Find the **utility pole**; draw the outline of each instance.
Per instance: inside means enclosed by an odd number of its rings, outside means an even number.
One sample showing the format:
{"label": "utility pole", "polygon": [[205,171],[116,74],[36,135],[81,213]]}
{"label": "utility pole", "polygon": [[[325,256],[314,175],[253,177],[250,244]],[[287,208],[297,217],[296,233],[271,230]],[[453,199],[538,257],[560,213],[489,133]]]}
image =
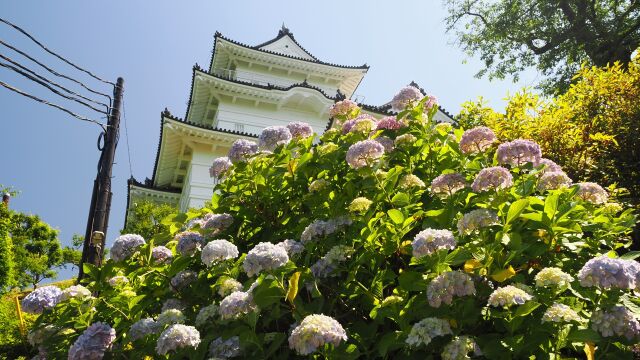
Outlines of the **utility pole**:
{"label": "utility pole", "polygon": [[86,262],[99,267],[102,263],[103,252],[107,231],[112,194],[111,189],[111,184],[112,170],[119,133],[119,125],[123,91],[123,86],[124,80],[118,77],[114,92],[114,100],[112,108],[110,110],[106,131],[103,136],[104,144],[100,157],[98,165],[98,172],[94,184],[83,248],[82,256],[79,268],[78,282],[83,276],[83,264]]}

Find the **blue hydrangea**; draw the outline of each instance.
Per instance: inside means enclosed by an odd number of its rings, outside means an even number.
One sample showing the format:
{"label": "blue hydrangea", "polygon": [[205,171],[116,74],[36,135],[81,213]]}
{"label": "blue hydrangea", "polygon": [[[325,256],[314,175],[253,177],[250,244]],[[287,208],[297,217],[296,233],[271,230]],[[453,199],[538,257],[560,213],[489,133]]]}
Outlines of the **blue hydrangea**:
{"label": "blue hydrangea", "polygon": [[259,136],[258,141],[258,145],[260,149],[268,151],[272,151],[276,149],[279,145],[285,145],[289,143],[292,139],[292,135],[290,131],[287,127],[283,126],[271,126],[264,129]]}
{"label": "blue hydrangea", "polygon": [[126,234],[118,237],[115,241],[110,251],[111,258],[116,262],[121,262],[133,255],[140,247],[146,244],[145,240],[142,236],[135,234]]}
{"label": "blue hydrangea", "polygon": [[578,278],[582,286],[587,287],[598,287],[606,289],[612,288],[627,289],[637,289],[640,285],[638,282],[640,275],[640,264],[633,260],[627,260],[616,258],[610,258],[607,256],[602,256],[589,260],[578,273]]}
{"label": "blue hydrangea", "polygon": [[107,324],[101,322],[97,322],[89,326],[76,340],[69,350],[68,355],[68,360],[87,360],[102,359],[106,351],[110,349],[112,344],[116,338],[116,331]]}
{"label": "blue hydrangea", "polygon": [[208,267],[209,267],[222,261],[235,258],[239,255],[238,249],[235,245],[228,241],[221,239],[210,241],[202,250],[201,257],[202,262]]}
{"label": "blue hydrangea", "polygon": [[165,355],[173,351],[185,348],[197,348],[201,341],[199,332],[195,327],[179,324],[174,324],[162,332],[157,341],[156,348],[156,352],[160,355]]}
{"label": "blue hydrangea", "polygon": [[246,292],[236,291],[224,298],[221,302],[219,308],[220,315],[223,320],[232,319],[236,319],[249,313],[257,310],[257,307],[253,301],[250,291]]}
{"label": "blue hydrangea", "polygon": [[451,231],[428,228],[418,233],[415,237],[412,243],[413,255],[416,258],[420,258],[431,254],[442,249],[446,249],[453,250],[456,246],[456,241]]}
{"label": "blue hydrangea", "polygon": [[427,289],[427,297],[430,305],[436,308],[440,307],[442,303],[449,305],[452,303],[454,296],[462,297],[460,296],[474,295],[476,290],[472,278],[463,272],[459,271],[451,271],[443,273],[432,280]]}
{"label": "blue hydrangea", "polygon": [[633,314],[625,306],[614,306],[613,308],[606,310],[598,310],[593,312],[591,319],[591,327],[605,337],[615,336],[623,336],[630,340],[636,338],[640,335],[640,323],[635,318]]}
{"label": "blue hydrangea", "polygon": [[210,343],[209,350],[209,356],[218,359],[227,359],[237,357],[241,355],[240,341],[238,336],[234,336],[225,340],[221,337],[216,338]]}
{"label": "blue hydrangea", "polygon": [[154,319],[150,318],[144,318],[131,325],[128,334],[129,340],[133,341],[144,338],[145,336],[156,333],[160,330],[160,326]]}
{"label": "blue hydrangea", "polygon": [[289,259],[286,249],[280,246],[266,242],[261,242],[248,252],[243,263],[243,267],[248,276],[253,276],[264,270],[273,270],[285,265],[289,260]]}
{"label": "blue hydrangea", "polygon": [[45,286],[44,287],[38,288],[33,291],[22,300],[21,307],[24,312],[35,314],[42,313],[44,309],[49,309],[54,307],[60,300],[62,292],[57,286]]}
{"label": "blue hydrangea", "polygon": [[450,334],[452,333],[449,323],[447,320],[431,317],[422,320],[418,323],[414,324],[405,342],[411,347],[418,347],[422,345],[426,346],[431,342],[433,338]]}
{"label": "blue hydrangea", "polygon": [[237,139],[232,145],[229,151],[228,156],[232,163],[240,162],[245,160],[249,157],[255,154],[258,150],[258,146],[255,142],[243,139]]}
{"label": "blue hydrangea", "polygon": [[179,291],[185,288],[193,282],[197,280],[198,276],[196,272],[189,270],[185,270],[176,274],[170,281],[173,290]]}
{"label": "blue hydrangea", "polygon": [[177,252],[184,256],[190,256],[192,255],[201,248],[204,242],[204,237],[200,233],[193,231],[185,231],[179,233],[175,235],[174,240],[178,241],[176,248]]}

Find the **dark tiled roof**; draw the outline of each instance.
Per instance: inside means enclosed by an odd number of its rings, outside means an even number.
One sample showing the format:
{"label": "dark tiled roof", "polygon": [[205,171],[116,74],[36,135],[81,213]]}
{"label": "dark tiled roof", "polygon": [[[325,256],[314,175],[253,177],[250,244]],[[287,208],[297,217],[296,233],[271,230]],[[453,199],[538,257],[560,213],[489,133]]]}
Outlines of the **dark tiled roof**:
{"label": "dark tiled roof", "polygon": [[138,182],[132,175],[127,181],[127,196],[125,214],[125,222],[124,226],[126,229],[128,218],[128,212],[130,205],[131,198],[130,195],[131,185],[143,188],[173,193],[180,193],[181,191],[180,189],[170,188],[159,188],[153,186],[153,180],[146,178],[144,183]]}
{"label": "dark tiled roof", "polygon": [[292,32],[283,24],[282,28],[279,30],[278,35],[274,38],[263,43],[256,45],[251,48],[258,49],[262,47],[266,46],[277,41],[286,36],[287,36],[299,47],[308,55],[316,61],[320,60],[317,58],[308,51],[300,44],[296,41]]}

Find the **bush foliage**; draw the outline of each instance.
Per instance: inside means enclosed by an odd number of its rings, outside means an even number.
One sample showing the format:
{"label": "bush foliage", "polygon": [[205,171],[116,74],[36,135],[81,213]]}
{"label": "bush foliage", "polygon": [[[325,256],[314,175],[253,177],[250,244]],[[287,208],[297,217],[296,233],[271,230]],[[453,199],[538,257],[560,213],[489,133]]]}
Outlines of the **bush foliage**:
{"label": "bush foliage", "polygon": [[[397,115],[397,119],[372,120],[364,115],[353,121],[359,110],[345,105],[335,119],[344,121],[343,130],[329,129],[315,145],[312,137],[293,137],[282,128],[263,133],[260,145],[275,144],[273,151],[256,152],[257,146],[245,141],[235,144],[229,158],[213,164],[225,178],[216,188],[210,207],[167,218],[167,232],[141,242],[140,236],[120,236],[111,251],[112,258],[101,268],[86,266],[88,278],[84,285],[99,296],[66,296],[53,307],[46,307],[37,322],[37,329],[49,331],[40,348],[52,358],[82,358],[92,344],[116,358],[227,358],[232,357],[285,359],[307,354],[311,358],[349,359],[398,358],[409,359],[482,357],[491,359],[581,357],[585,354],[629,359],[632,345],[638,338],[638,322],[627,314],[639,315],[640,303],[630,292],[640,281],[634,253],[619,257],[629,244],[628,232],[636,219],[631,210],[624,209],[595,184],[552,186],[541,179],[553,165],[540,160],[534,143],[510,144],[512,150],[521,145],[530,150],[531,162],[497,155],[495,142],[469,147],[469,132],[461,147],[462,130],[431,122],[437,107],[428,96]],[[588,261],[623,263],[627,272],[612,273],[615,269],[584,266]],[[153,244],[168,237],[174,238],[163,249]],[[623,326],[607,333],[606,327],[615,321]]]}

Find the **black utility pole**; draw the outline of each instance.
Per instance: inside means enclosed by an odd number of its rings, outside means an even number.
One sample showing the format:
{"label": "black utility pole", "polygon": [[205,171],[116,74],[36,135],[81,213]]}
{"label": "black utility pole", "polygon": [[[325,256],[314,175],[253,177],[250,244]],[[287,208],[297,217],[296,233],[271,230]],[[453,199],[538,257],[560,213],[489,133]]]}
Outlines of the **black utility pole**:
{"label": "black utility pole", "polygon": [[119,124],[124,82],[123,78],[118,78],[114,91],[114,99],[113,106],[110,111],[106,131],[103,137],[104,143],[98,165],[98,172],[94,184],[83,248],[82,258],[80,263],[78,280],[82,279],[83,275],[83,264],[86,262],[97,266],[101,266],[103,252],[108,225],[109,214],[112,194],[111,189],[111,181],[115,152],[119,135]]}

